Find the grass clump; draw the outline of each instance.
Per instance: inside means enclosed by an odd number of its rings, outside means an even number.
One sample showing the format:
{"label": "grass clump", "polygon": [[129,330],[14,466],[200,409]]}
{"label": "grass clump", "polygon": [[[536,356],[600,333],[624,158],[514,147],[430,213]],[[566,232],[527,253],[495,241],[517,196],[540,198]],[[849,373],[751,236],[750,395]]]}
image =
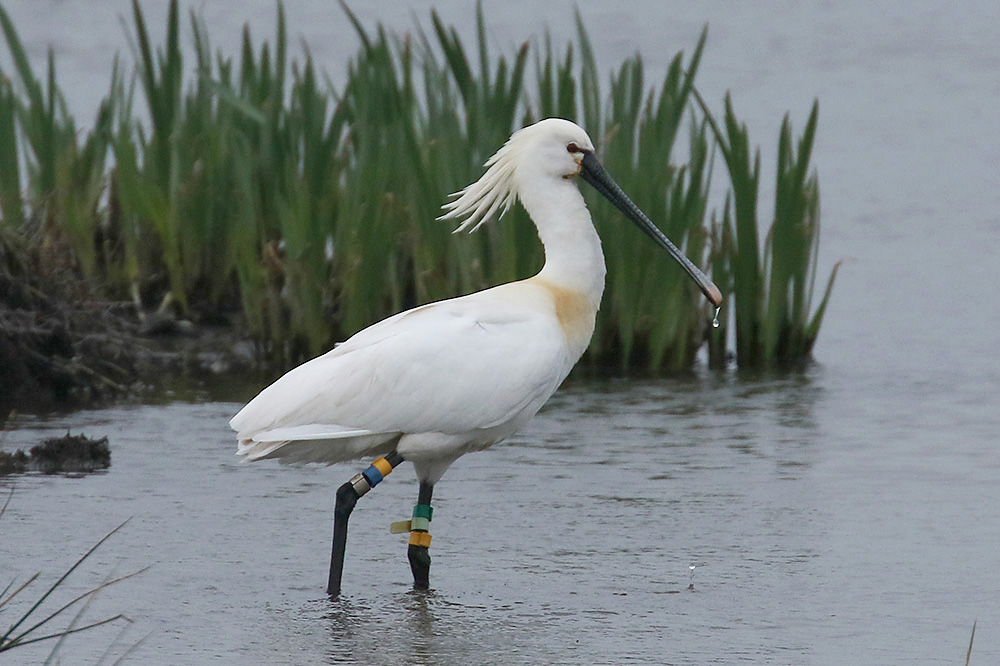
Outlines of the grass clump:
{"label": "grass clump", "polygon": [[[812,301],[816,278],[820,225],[820,202],[818,178],[809,168],[818,117],[818,102],[814,102],[801,139],[794,141],[789,117],[785,115],[779,135],[774,217],[764,237],[762,250],[757,208],[759,194],[760,154],[759,148],[752,153],[747,128],[736,119],[731,98],[726,95],[724,120],[721,127],[699,95],[697,100],[714,135],[730,177],[731,189],[726,198],[722,214],[713,227],[714,253],[713,274],[723,291],[732,295],[723,308],[727,322],[731,311],[735,323],[736,357],[739,367],[760,367],[809,359],[831,294],[839,264],[833,268],[819,304],[813,310]],[[711,363],[723,365],[725,356],[725,328],[721,327],[710,342]]]}
{"label": "grass clump", "polygon": [[[7,629],[0,629],[0,654],[29,645],[49,641],[58,641],[49,658],[51,662],[63,641],[68,636],[120,621],[131,622],[123,613],[94,621],[83,620],[83,615],[87,609],[87,603],[105,588],[139,574],[142,570],[122,576],[111,578],[61,604],[54,610],[42,610],[45,604],[64,584],[71,574],[105,542],[126,524],[126,520],[103,537],[61,575],[33,601],[27,601],[28,609],[14,617]],[[19,584],[13,579],[0,592],[0,616],[11,612],[18,602],[33,591],[41,576],[40,572],[34,574]],[[76,607],[77,613],[64,628],[55,628],[66,612]],[[13,495],[13,488],[0,511],[1,519]]]}
{"label": "grass clump", "polygon": [[35,471],[47,474],[68,473],[83,474],[110,467],[111,455],[107,437],[95,439],[82,435],[72,435],[67,432],[66,436],[47,439],[31,448],[28,455],[21,448],[11,453],[0,451],[0,476]]}

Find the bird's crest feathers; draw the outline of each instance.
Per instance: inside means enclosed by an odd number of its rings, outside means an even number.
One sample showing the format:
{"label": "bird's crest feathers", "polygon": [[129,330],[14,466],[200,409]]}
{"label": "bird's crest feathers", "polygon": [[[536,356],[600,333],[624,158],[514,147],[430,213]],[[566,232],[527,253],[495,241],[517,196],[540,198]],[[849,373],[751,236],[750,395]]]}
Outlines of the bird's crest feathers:
{"label": "bird's crest feathers", "polygon": [[519,130],[485,163],[486,171],[480,179],[458,192],[448,195],[453,199],[442,206],[446,212],[436,219],[444,220],[466,217],[453,233],[465,230],[475,231],[499,210],[501,219],[517,200],[517,194],[514,176],[517,160]]}
{"label": "bird's crest feathers", "polygon": [[[509,139],[485,164],[486,171],[479,180],[451,196],[451,200],[442,207],[446,212],[437,219],[442,220],[465,218],[455,231],[475,230],[499,211],[501,218],[523,194],[518,188],[533,186],[539,177],[549,176],[567,178],[579,173],[582,154],[595,148],[584,130],[571,121],[557,118],[548,118],[514,132]],[[526,166],[532,169],[531,175],[517,173]],[[580,149],[567,150],[575,145]]]}

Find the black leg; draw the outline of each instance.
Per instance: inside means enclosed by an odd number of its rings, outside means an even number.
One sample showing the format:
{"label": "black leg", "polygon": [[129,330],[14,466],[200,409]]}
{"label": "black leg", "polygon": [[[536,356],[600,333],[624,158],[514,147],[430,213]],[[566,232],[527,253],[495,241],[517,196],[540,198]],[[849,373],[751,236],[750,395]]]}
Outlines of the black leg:
{"label": "black leg", "polygon": [[418,589],[427,589],[429,585],[429,570],[431,559],[428,551],[430,542],[429,525],[432,511],[430,506],[433,490],[433,484],[421,483],[419,487],[418,504],[414,509],[408,553],[408,557],[414,579],[414,587]]}
{"label": "black leg", "polygon": [[403,461],[403,457],[394,451],[388,455],[375,461],[368,469],[354,477],[337,490],[334,516],[334,526],[332,550],[327,592],[330,597],[337,597],[340,593],[349,518],[357,503],[358,499],[376,485],[397,466]]}
{"label": "black leg", "polygon": [[336,504],[334,514],[334,528],[331,561],[327,592],[332,597],[336,597],[340,594],[343,566],[346,544],[348,520],[360,496],[350,481],[340,487],[336,494]]}

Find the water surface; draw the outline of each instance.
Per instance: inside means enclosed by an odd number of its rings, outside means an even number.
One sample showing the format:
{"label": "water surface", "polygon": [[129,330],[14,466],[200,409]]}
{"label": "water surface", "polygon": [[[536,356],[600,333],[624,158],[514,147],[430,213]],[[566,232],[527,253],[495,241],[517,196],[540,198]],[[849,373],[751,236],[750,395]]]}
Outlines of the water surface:
{"label": "water surface", "polygon": [[[562,391],[527,429],[504,446],[459,460],[436,490],[431,595],[412,592],[403,536],[388,534],[388,522],[406,517],[417,495],[412,472],[406,465],[361,502],[353,518],[345,576],[345,598],[332,604],[324,599],[333,490],[358,467],[296,468],[237,462],[224,424],[237,403],[181,403],[90,411],[41,422],[21,420],[6,434],[5,447],[71,428],[113,440],[112,469],[86,478],[23,476],[3,525],[5,569],[20,579],[41,568],[51,578],[104,533],[131,515],[132,521],[87,564],[76,585],[99,582],[105,574],[153,566],[139,577],[104,591],[90,614],[124,612],[135,620],[126,637],[146,636],[141,663],[406,663],[907,663],[955,663],[963,652],[973,620],[980,619],[977,653],[985,664],[998,654],[995,636],[1000,539],[991,527],[1000,519],[994,446],[988,437],[949,436],[950,418],[926,417],[908,434],[861,415],[852,391],[818,369],[795,376],[745,381],[732,378],[660,382],[579,382]],[[76,636],[73,655],[103,652],[113,631]]]}

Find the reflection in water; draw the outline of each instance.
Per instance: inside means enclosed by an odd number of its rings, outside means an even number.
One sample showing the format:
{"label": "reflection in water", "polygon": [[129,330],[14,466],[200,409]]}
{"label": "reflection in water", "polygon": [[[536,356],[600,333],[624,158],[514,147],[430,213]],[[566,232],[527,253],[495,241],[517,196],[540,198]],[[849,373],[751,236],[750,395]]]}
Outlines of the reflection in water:
{"label": "reflection in water", "polygon": [[[823,390],[816,378],[823,372],[817,365],[811,365],[788,372],[737,372],[701,377],[665,380],[608,380],[568,386],[555,396],[547,409],[561,412],[553,422],[560,427],[552,429],[549,447],[571,448],[573,440],[566,437],[565,427],[575,428],[581,422],[608,433],[605,463],[616,464],[614,454],[623,450],[633,452],[638,441],[648,441],[657,448],[704,447],[721,442],[741,453],[772,459],[777,466],[808,466],[812,456],[810,443],[816,440],[815,406],[823,396]],[[690,458],[678,457],[671,464],[695,464]]]}
{"label": "reflection in water", "polygon": [[408,664],[433,665],[505,663],[508,658],[519,651],[519,647],[510,643],[506,630],[494,631],[497,627],[484,620],[490,614],[485,606],[468,606],[448,600],[433,590],[410,590],[403,592],[394,592],[377,611],[352,599],[320,602],[330,606],[321,618],[329,631],[328,664]]}

